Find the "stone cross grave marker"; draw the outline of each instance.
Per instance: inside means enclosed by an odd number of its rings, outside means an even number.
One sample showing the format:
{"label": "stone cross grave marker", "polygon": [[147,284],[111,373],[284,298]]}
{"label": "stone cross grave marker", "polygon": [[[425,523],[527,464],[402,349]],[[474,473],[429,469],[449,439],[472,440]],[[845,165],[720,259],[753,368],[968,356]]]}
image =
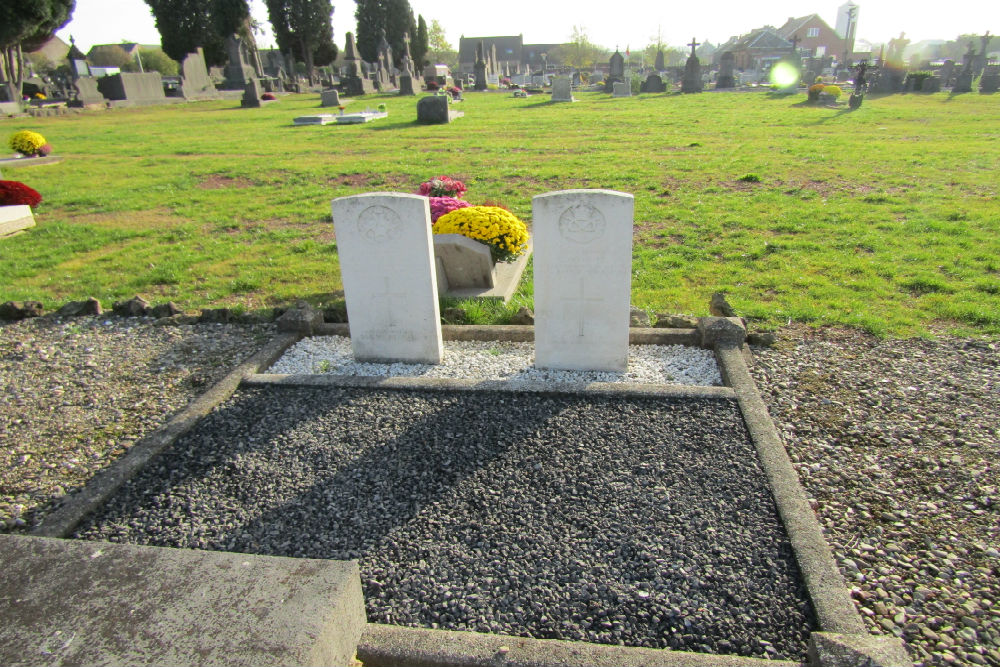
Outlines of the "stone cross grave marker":
{"label": "stone cross grave marker", "polygon": [[540,368],[625,372],[628,355],[632,237],[634,202],[632,195],[608,190],[566,190],[533,197],[533,220],[535,267],[535,365]]}
{"label": "stone cross grave marker", "polygon": [[424,363],[440,363],[443,351],[428,198],[416,195],[397,193],[371,193],[334,199],[331,203],[353,351],[357,361]]}

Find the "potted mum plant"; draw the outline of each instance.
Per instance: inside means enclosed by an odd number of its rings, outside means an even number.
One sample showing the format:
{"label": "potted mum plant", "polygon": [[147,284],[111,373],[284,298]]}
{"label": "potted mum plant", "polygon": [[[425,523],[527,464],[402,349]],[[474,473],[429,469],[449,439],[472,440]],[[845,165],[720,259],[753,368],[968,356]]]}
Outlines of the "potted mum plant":
{"label": "potted mum plant", "polygon": [[48,155],[52,152],[52,147],[41,134],[28,130],[22,130],[13,134],[10,138],[8,144],[10,148],[16,151],[23,157],[43,157]]}

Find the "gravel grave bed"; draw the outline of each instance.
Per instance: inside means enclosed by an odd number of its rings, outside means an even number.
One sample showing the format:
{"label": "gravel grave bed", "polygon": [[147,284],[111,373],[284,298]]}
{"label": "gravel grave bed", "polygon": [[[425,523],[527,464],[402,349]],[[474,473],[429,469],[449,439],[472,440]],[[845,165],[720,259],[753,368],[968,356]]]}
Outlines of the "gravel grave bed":
{"label": "gravel grave bed", "polygon": [[360,560],[369,622],[802,660],[815,621],[786,536],[735,401],[588,397],[577,395],[256,387],[241,389],[128,484],[77,531],[77,538],[300,557]]}
{"label": "gravel grave bed", "polygon": [[265,372],[275,374],[332,374],[353,376],[451,378],[504,381],[514,385],[521,383],[607,382],[644,384],[721,385],[722,381],[714,353],[709,350],[680,345],[630,345],[627,371],[622,373],[547,370],[534,367],[534,343],[519,342],[445,341],[442,363],[437,365],[393,363],[359,363],[354,361],[349,337],[339,336],[317,336],[300,340]]}
{"label": "gravel grave bed", "polygon": [[0,320],[0,527],[0,532],[29,530],[97,472],[124,454],[134,443],[156,429],[266,343],[275,332],[274,325],[201,324],[182,326],[154,326],[152,318],[124,318],[107,315],[66,318],[49,316],[10,322]]}

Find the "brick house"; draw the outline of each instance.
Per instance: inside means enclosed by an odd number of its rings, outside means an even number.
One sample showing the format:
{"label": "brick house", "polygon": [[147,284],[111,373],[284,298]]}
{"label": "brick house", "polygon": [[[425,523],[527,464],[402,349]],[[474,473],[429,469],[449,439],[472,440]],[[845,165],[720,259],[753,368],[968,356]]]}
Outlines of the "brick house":
{"label": "brick house", "polygon": [[817,14],[811,14],[805,17],[797,18],[790,17],[786,23],[776,30],[782,37],[790,41],[796,36],[799,40],[798,47],[803,56],[816,57],[832,56],[841,59],[845,51],[845,40]]}

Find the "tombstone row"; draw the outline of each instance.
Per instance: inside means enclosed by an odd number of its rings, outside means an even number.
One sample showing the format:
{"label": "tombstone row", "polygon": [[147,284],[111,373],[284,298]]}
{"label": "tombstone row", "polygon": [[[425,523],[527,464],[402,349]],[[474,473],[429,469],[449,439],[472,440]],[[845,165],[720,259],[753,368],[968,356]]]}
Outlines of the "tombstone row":
{"label": "tombstone row", "polygon": [[[568,190],[536,196],[533,200],[535,331],[535,364],[539,368],[625,372],[628,356],[631,262],[634,201],[632,195],[608,190]],[[354,357],[360,361],[440,364],[443,351],[435,262],[428,198],[403,193],[372,193],[336,199],[331,203]]]}

